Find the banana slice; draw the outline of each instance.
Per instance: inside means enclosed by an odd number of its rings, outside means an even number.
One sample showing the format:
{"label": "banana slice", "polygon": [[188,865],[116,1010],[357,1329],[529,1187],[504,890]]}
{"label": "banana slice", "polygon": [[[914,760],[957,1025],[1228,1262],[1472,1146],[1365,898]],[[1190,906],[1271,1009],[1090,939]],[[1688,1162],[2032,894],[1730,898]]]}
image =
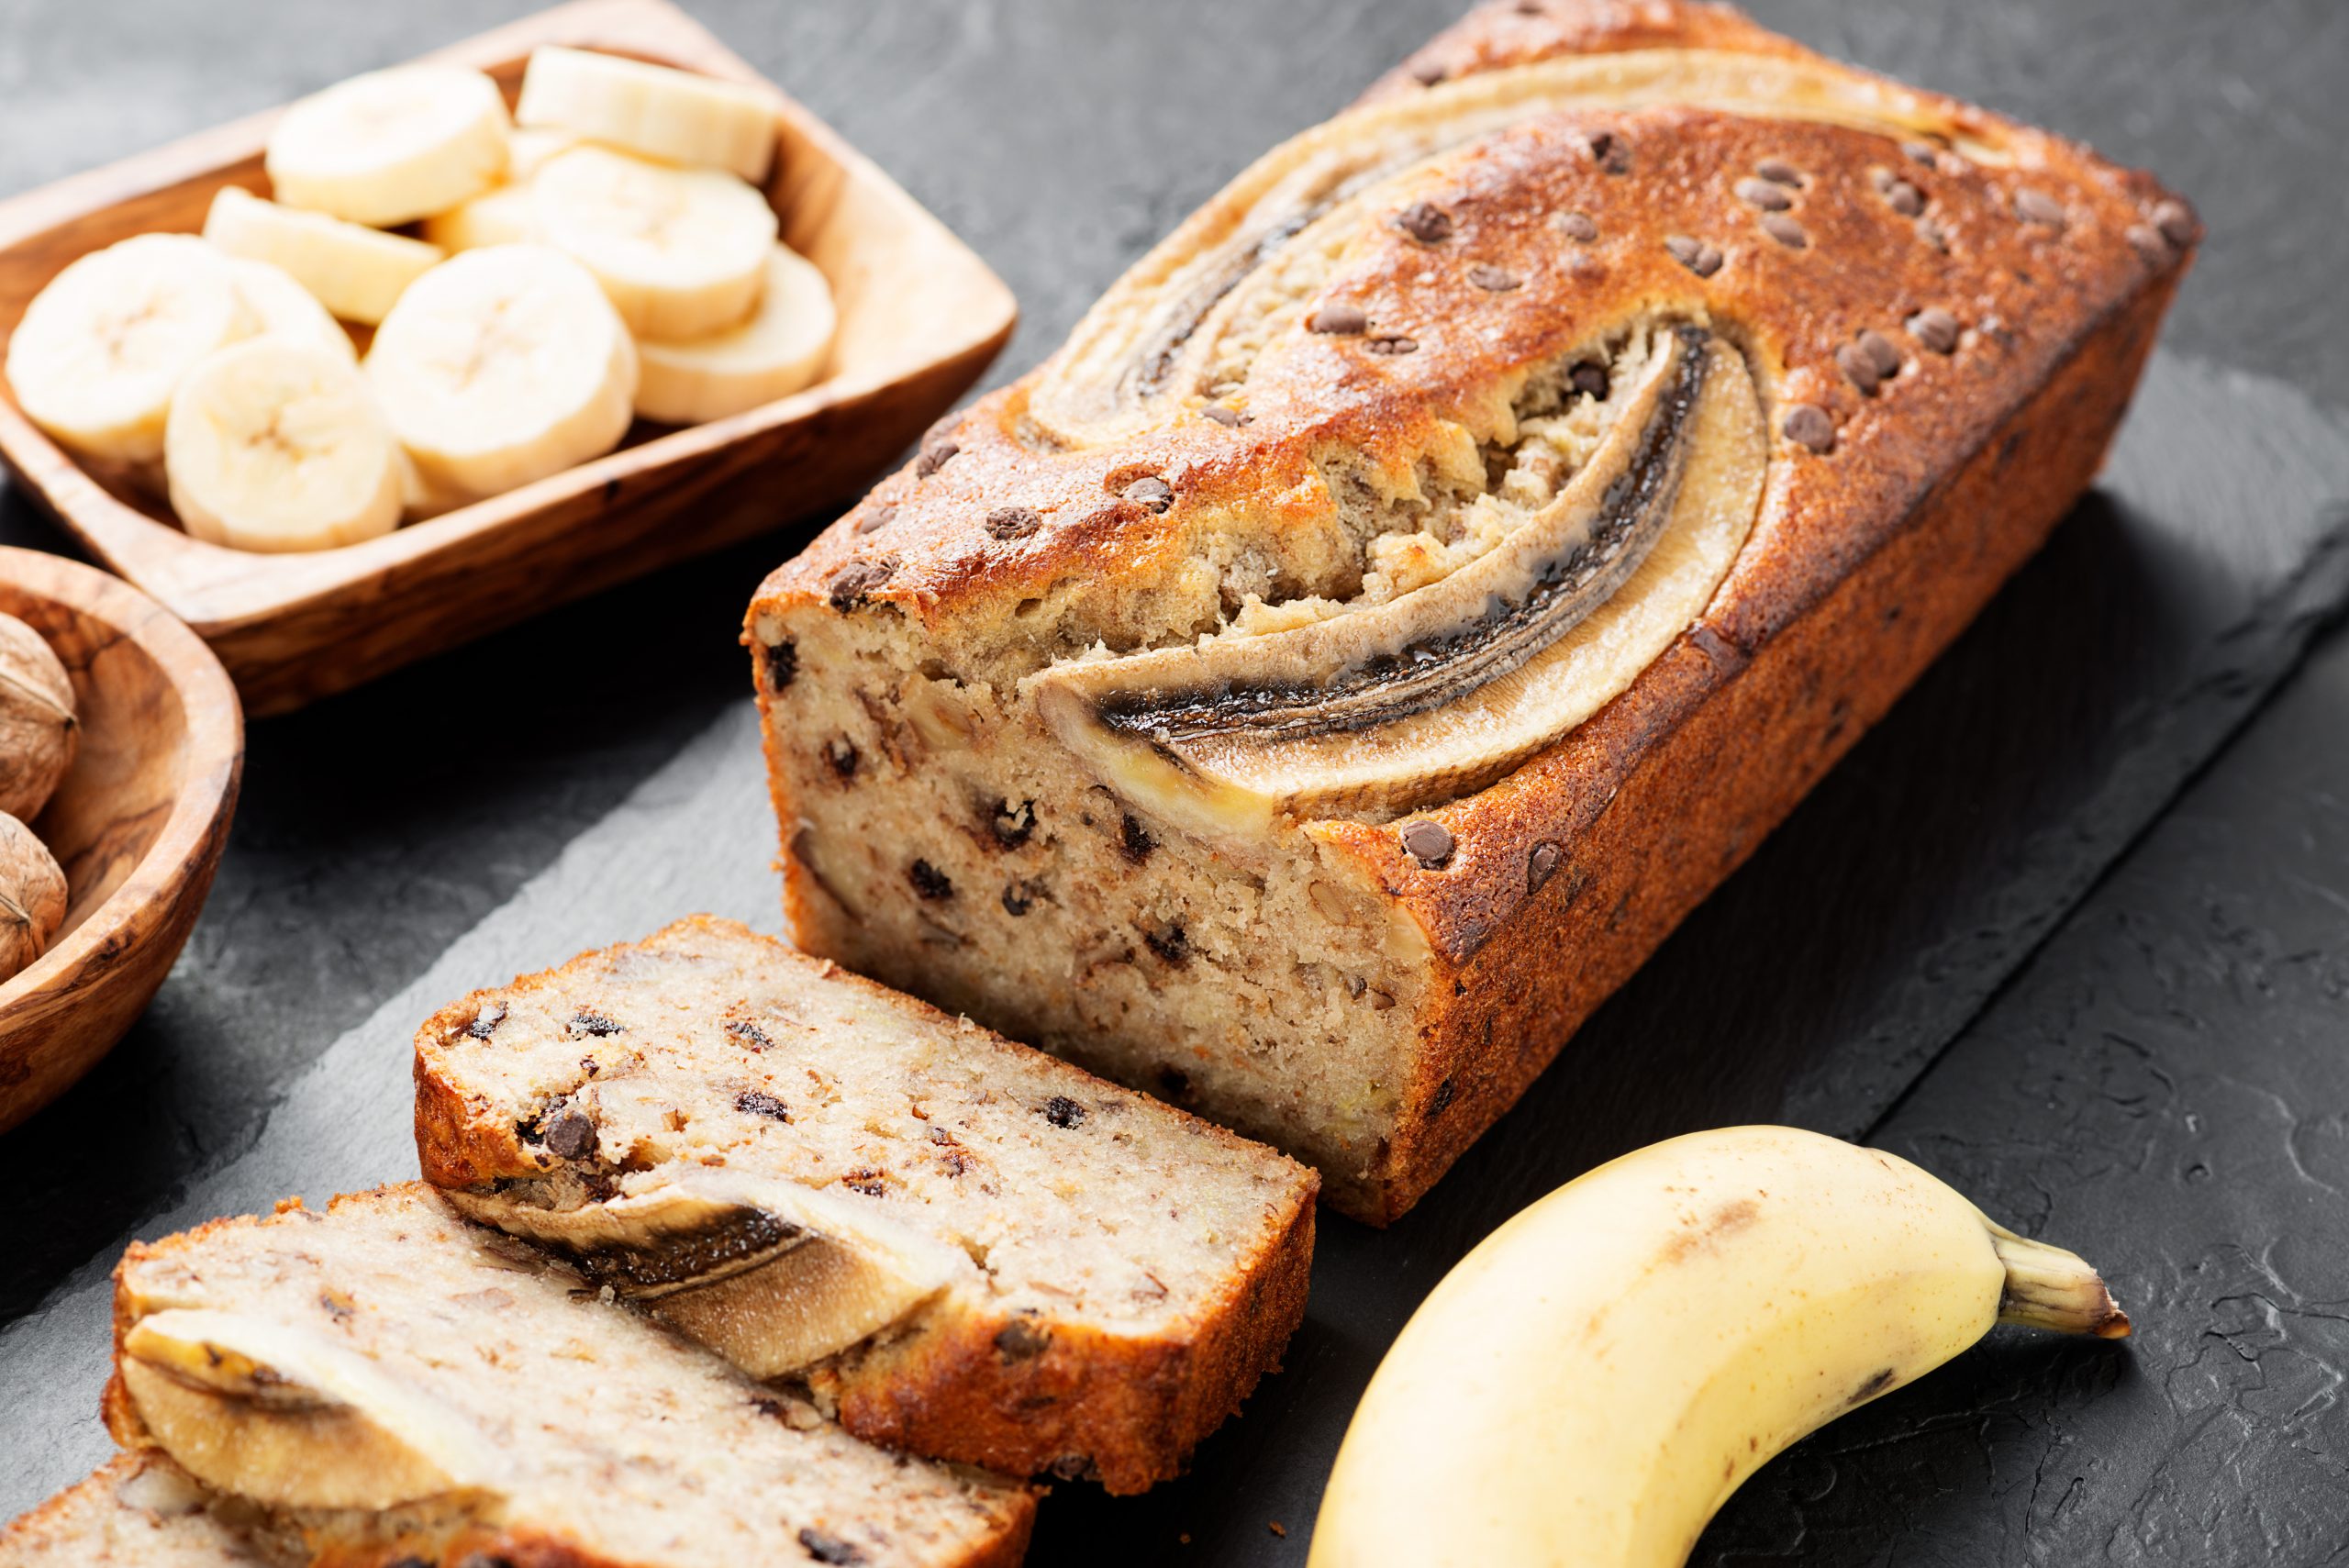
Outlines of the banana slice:
{"label": "banana slice", "polygon": [[904,1319],[974,1266],[961,1250],[896,1225],[867,1204],[826,1190],[700,1170],[649,1191],[571,1209],[540,1208],[501,1194],[447,1193],[449,1200],[470,1218],[565,1252],[589,1279],[640,1303],[755,1377],[768,1378],[806,1367]]}
{"label": "banana slice", "polygon": [[385,227],[406,223],[463,203],[501,179],[507,167],[510,120],[495,82],[479,72],[441,65],[411,65],[356,76],[295,104],[281,117],[268,139],[264,163],[279,202],[361,224]]}
{"label": "banana slice", "polygon": [[172,1308],[139,1318],[126,1333],[117,1362],[123,1385],[149,1434],[182,1468],[217,1489],[273,1507],[384,1509],[484,1485],[496,1472],[483,1436],[444,1410],[413,1395],[362,1355],[295,1328],[254,1317],[212,1309]]}
{"label": "banana slice", "polygon": [[420,230],[425,240],[451,254],[489,245],[529,242],[537,238],[534,203],[528,183],[498,185],[467,202],[426,219]]}
{"label": "banana slice", "polygon": [[359,356],[349,334],[319,301],[291,274],[272,262],[232,258],[235,284],[253,319],[255,334],[284,339],[326,350],[355,367]]}
{"label": "banana slice", "polygon": [[580,144],[582,139],[573,132],[557,128],[542,127],[522,127],[514,130],[509,137],[507,177],[508,183],[526,183],[551,158]]}
{"label": "banana slice", "polygon": [[1107,782],[1168,820],[1208,836],[1257,832],[1275,814],[1386,813],[1432,804],[1476,789],[1586,719],[1627,687],[1706,606],[1742,544],[1759,506],[1768,450],[1758,400],[1742,357],[1697,327],[1657,331],[1638,380],[1595,450],[1560,493],[1489,552],[1429,585],[1295,629],[1256,634],[1231,632],[1188,646],[1049,669],[1030,680],[1041,710],[1058,736]]}
{"label": "banana slice", "polygon": [[531,181],[539,228],[545,240],[573,256],[594,272],[633,333],[651,339],[688,339],[742,323],[754,307],[778,230],[777,217],[760,191],[733,175],[714,170],[674,170],[597,147],[580,146],[548,161]]}
{"label": "banana slice", "polygon": [[534,50],[528,63],[516,116],[525,128],[555,128],[680,165],[722,168],[755,183],[765,181],[776,147],[776,111],[771,99],[752,87],[607,54],[546,45]]}
{"label": "banana slice", "polygon": [[225,186],[217,194],[205,223],[205,239],[233,256],[271,262],[287,272],[338,317],[373,325],[381,321],[407,285],[444,258],[438,246],[265,200],[238,187]]}
{"label": "banana slice", "polygon": [[25,415],[50,435],[84,457],[137,464],[161,458],[172,395],[187,372],[209,354],[248,334],[256,323],[228,260],[192,235],[155,234],[135,237],[74,261],[36,295],[8,339],[5,373]]}
{"label": "banana slice", "polygon": [[184,379],[173,399],[164,450],[172,506],[189,534],[213,543],[248,550],[284,552],[332,548],[388,533],[398,522],[403,502],[399,447],[349,355],[281,336],[264,335],[229,347],[206,359]]}
{"label": "banana slice", "polygon": [[705,338],[675,342],[646,339],[638,344],[642,367],[635,410],[644,418],[682,425],[721,417],[786,395],[814,382],[823,370],[836,324],[829,285],[819,270],[784,245],[776,245],[771,252],[759,305],[748,322]]}
{"label": "banana slice", "polygon": [[365,361],[366,374],[427,491],[453,498],[495,495],[609,451],[627,431],[639,372],[635,347],[615,310],[585,268],[561,252],[538,245],[501,245],[466,251],[419,278],[380,326]]}

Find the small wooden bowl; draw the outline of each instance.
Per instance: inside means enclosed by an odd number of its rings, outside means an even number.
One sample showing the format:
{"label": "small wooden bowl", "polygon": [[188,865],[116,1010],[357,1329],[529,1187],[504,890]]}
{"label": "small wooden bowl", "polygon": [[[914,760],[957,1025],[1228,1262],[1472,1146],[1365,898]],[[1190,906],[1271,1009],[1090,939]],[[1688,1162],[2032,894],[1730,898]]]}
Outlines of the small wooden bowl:
{"label": "small wooden bowl", "polygon": [[236,693],[222,665],[193,632],[150,599],[98,570],[37,551],[0,547],[0,611],[24,620],[47,639],[71,673],[82,729],[74,764],[32,827],[60,862],[69,881],[69,912],[45,955],[0,986],[0,1132],[12,1127],[68,1087],[116,1044],[149,1003],[177,957],[202,907],[224,844],[241,773],[242,724]]}
{"label": "small wooden bowl", "polygon": [[[808,515],[856,494],[976,379],[1010,335],[1017,310],[1006,287],[931,215],[813,116],[778,93],[778,162],[767,193],[782,217],[784,239],[828,275],[839,310],[839,330],[827,378],[799,394],[724,419],[684,428],[637,424],[618,451],[518,489],[345,548],[303,554],[262,555],[213,546],[182,532],[150,479],[91,472],[33,427],[0,384],[0,459],[99,558],[184,619],[219,654],[254,715],[284,711],[583,595]],[[273,111],[0,203],[0,352],[34,294],[73,259],[139,232],[199,230],[215,191],[228,183],[265,190],[262,154]],[[553,42],[622,53],[771,88],[744,62],[664,0],[584,0],[479,36],[429,57],[487,71],[513,95],[531,49]]]}

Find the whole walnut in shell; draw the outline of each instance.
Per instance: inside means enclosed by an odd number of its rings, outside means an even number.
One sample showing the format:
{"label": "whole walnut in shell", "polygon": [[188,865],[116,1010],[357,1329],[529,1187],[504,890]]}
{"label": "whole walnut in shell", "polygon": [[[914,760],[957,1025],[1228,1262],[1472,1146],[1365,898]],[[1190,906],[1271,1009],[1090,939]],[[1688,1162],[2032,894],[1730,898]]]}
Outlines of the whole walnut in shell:
{"label": "whole walnut in shell", "polygon": [[61,868],[36,835],[13,815],[0,812],[0,983],[40,958],[63,919],[67,906],[67,883]]}
{"label": "whole walnut in shell", "polygon": [[37,631],[17,617],[0,614],[0,812],[26,821],[37,816],[72,764],[79,740],[72,686],[61,662]]}

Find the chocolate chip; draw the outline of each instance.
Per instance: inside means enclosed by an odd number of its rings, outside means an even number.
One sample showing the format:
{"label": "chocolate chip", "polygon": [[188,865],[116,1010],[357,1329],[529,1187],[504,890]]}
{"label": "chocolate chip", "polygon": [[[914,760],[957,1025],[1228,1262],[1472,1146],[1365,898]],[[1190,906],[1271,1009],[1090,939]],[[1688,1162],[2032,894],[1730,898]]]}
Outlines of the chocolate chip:
{"label": "chocolate chip", "polygon": [[1431,1100],[1427,1114],[1431,1117],[1439,1115],[1452,1104],[1456,1095],[1456,1086],[1453,1079],[1448,1076],[1442,1080]]}
{"label": "chocolate chip", "polygon": [[1120,831],[1120,848],[1126,859],[1131,863],[1138,865],[1144,863],[1156,845],[1156,840],[1132,814],[1125,814],[1122,817]]}
{"label": "chocolate chip", "polygon": [[803,1528],[797,1534],[802,1547],[814,1561],[839,1568],[848,1568],[865,1563],[868,1560],[859,1549],[848,1542],[812,1528]]}
{"label": "chocolate chip", "polygon": [[1871,179],[1876,190],[1895,211],[1904,217],[1916,217],[1924,211],[1925,196],[1919,187],[1886,169],[1877,168],[1871,171]]}
{"label": "chocolate chip", "polygon": [[941,438],[933,440],[926,440],[921,448],[915,465],[916,478],[928,478],[936,473],[960,452],[959,444],[950,439]]}
{"label": "chocolate chip", "polygon": [[1737,181],[1733,188],[1736,195],[1752,206],[1768,212],[1784,211],[1792,206],[1793,198],[1783,184],[1760,178],[1747,177]]}
{"label": "chocolate chip", "polygon": [[852,562],[835,571],[827,581],[829,601],[835,610],[846,614],[868,603],[872,592],[887,583],[896,573],[898,562],[893,556],[877,560]]}
{"label": "chocolate chip", "polygon": [[1665,249],[1674,258],[1699,277],[1710,277],[1723,263],[1723,253],[1711,244],[1686,235],[1671,235],[1664,241]]}
{"label": "chocolate chip", "polygon": [[1598,226],[1586,213],[1575,210],[1559,214],[1555,219],[1557,226],[1569,239],[1584,243],[1595,241],[1599,236]]}
{"label": "chocolate chip", "polygon": [[2175,246],[2182,250],[2194,242],[2199,227],[2195,215],[2186,204],[2171,198],[2159,203],[2153,210],[2151,217],[2154,226]]}
{"label": "chocolate chip", "polygon": [[872,1197],[885,1197],[888,1191],[885,1173],[872,1167],[858,1167],[846,1172],[841,1178],[841,1184],[850,1189]]}
{"label": "chocolate chip", "polygon": [[1083,1106],[1068,1096],[1055,1095],[1047,1099],[1041,1112],[1052,1125],[1064,1129],[1076,1128],[1085,1119],[1086,1112]]}
{"label": "chocolate chip", "polygon": [[1000,896],[1002,906],[1013,917],[1024,917],[1041,895],[1041,886],[1032,881],[1018,880],[1006,884]]}
{"label": "chocolate chip", "polygon": [[1435,62],[1424,62],[1411,68],[1409,74],[1423,86],[1431,87],[1438,84],[1446,79],[1447,70],[1442,64]]}
{"label": "chocolate chip", "polygon": [[774,1095],[760,1091],[744,1091],[737,1095],[735,1105],[738,1111],[788,1124],[791,1119],[786,1104]]}
{"label": "chocolate chip", "polygon": [[1404,209],[1396,218],[1397,226],[1412,238],[1423,243],[1435,244],[1449,239],[1453,232],[1453,221],[1448,213],[1423,199]]}
{"label": "chocolate chip", "polygon": [[779,693],[789,687],[796,676],[797,665],[796,642],[787,639],[782,641],[765,646],[763,651],[769,692]]}
{"label": "chocolate chip", "polygon": [[1588,155],[1603,172],[1612,175],[1620,175],[1628,172],[1631,165],[1629,145],[1618,134],[1609,131],[1598,131],[1580,138]]}
{"label": "chocolate chip", "polygon": [[1029,841],[1036,823],[1033,800],[1024,800],[1015,807],[1006,799],[998,799],[991,815],[990,827],[994,839],[1001,848],[1008,851],[1019,849]]}
{"label": "chocolate chip", "polygon": [[569,1022],[569,1032],[575,1036],[582,1035],[596,1038],[609,1037],[624,1031],[624,1026],[607,1016],[590,1011],[582,1011],[574,1014]]}
{"label": "chocolate chip", "polygon": [[1172,506],[1174,493],[1165,480],[1157,476],[1146,476],[1129,484],[1121,494],[1123,499],[1143,506],[1154,513],[1163,514]]}
{"label": "chocolate chip", "polygon": [[1754,172],[1763,179],[1778,184],[1799,188],[1804,183],[1802,174],[1791,164],[1779,159],[1765,159],[1754,164]]}
{"label": "chocolate chip", "polygon": [[1209,404],[1202,406],[1201,413],[1213,421],[1229,428],[1235,428],[1251,422],[1252,417],[1219,404]]}
{"label": "chocolate chip", "polygon": [[1386,335],[1365,339],[1364,348],[1371,353],[1390,357],[1408,354],[1416,351],[1419,346],[1415,339],[1402,335]]}
{"label": "chocolate chip", "polygon": [[1174,923],[1163,931],[1142,929],[1144,943],[1153,954],[1171,966],[1180,967],[1187,963],[1190,953],[1186,928]]}
{"label": "chocolate chip", "polygon": [[2124,238],[2147,260],[2158,265],[2168,261],[2174,252],[2169,241],[2157,228],[2149,224],[2135,224],[2127,228]]}
{"label": "chocolate chip", "polygon": [[758,1025],[747,1020],[730,1020],[725,1026],[725,1031],[754,1052],[761,1052],[773,1048],[774,1041]]}
{"label": "chocolate chip", "polygon": [[1916,140],[1911,140],[1901,143],[1902,152],[1912,161],[1930,168],[1935,166],[1937,150],[1932,144]]}
{"label": "chocolate chip", "polygon": [[886,526],[895,519],[897,509],[896,506],[885,504],[872,508],[860,517],[853,528],[854,533],[861,535],[869,535]]}
{"label": "chocolate chip", "polygon": [[1883,334],[1872,328],[1862,330],[1855,339],[1856,345],[1868,358],[1881,379],[1890,379],[1898,374],[1902,365],[1902,356],[1897,347]]}
{"label": "chocolate chip", "polygon": [[1033,1321],[1031,1317],[1024,1315],[1011,1318],[994,1337],[993,1342],[999,1354],[1008,1362],[1017,1362],[1034,1358],[1044,1353],[1050,1345],[1051,1336],[1048,1329]]}
{"label": "chocolate chip", "polygon": [[1405,824],[1398,835],[1402,847],[1427,869],[1439,869],[1450,860],[1454,849],[1453,836],[1442,823],[1428,818],[1419,818]]}
{"label": "chocolate chip", "polygon": [[1367,315],[1359,306],[1344,303],[1333,302],[1320,306],[1310,313],[1306,323],[1308,331],[1326,335],[1356,335],[1364,331],[1368,324]]}
{"label": "chocolate chip", "polygon": [[1786,436],[1816,453],[1824,454],[1831,450],[1837,439],[1833,422],[1825,411],[1810,404],[1794,404],[1788,407],[1781,422],[1781,429]]}
{"label": "chocolate chip", "polygon": [[1938,306],[1927,306],[1913,314],[1906,323],[1907,331],[1929,350],[1944,355],[1952,353],[1957,346],[1962,328],[1959,321],[1953,314]]}
{"label": "chocolate chip", "polygon": [[952,899],[954,892],[951,879],[924,859],[916,858],[909,866],[908,878],[918,896],[927,901],[938,902]]}
{"label": "chocolate chip", "polygon": [[542,1121],[541,1140],[550,1151],[563,1159],[575,1159],[586,1155],[596,1146],[596,1130],[595,1121],[584,1113],[566,1106],[551,1120]]}
{"label": "chocolate chip", "polygon": [[1529,895],[1539,891],[1555,873],[1563,859],[1563,852],[1554,842],[1543,841],[1536,845],[1528,858],[1527,888]]}
{"label": "chocolate chip", "polygon": [[507,1018],[508,1009],[503,1002],[492,1002],[484,1005],[464,1027],[464,1033],[474,1040],[488,1040],[497,1027]]}
{"label": "chocolate chip", "polygon": [[1915,231],[1919,239],[1940,251],[1947,251],[1949,244],[1947,231],[1931,217],[1918,218],[1915,227]]}
{"label": "chocolate chip", "polygon": [[824,754],[826,762],[837,778],[844,783],[853,779],[861,763],[861,754],[856,747],[844,737],[835,737],[825,744]]}
{"label": "chocolate chip", "polygon": [[1470,266],[1465,275],[1474,285],[1490,292],[1506,292],[1519,289],[1522,284],[1522,280],[1516,274],[1500,267],[1481,263]]}
{"label": "chocolate chip", "polygon": [[1008,541],[1030,537],[1041,528],[1043,519],[1041,514],[1030,507],[1013,506],[994,508],[986,514],[984,526],[989,536],[998,540]]}
{"label": "chocolate chip", "polygon": [[2066,222],[2065,209],[2059,201],[2037,190],[2026,187],[2018,191],[2014,198],[2014,209],[2017,216],[2025,222],[2061,228]]}
{"label": "chocolate chip", "polygon": [[1834,350],[1834,361],[1844,375],[1865,396],[1876,395],[1881,377],[1871,357],[1855,343],[1845,343]]}
{"label": "chocolate chip", "polygon": [[1798,222],[1785,213],[1764,213],[1758,220],[1763,230],[1777,242],[1791,249],[1805,249],[1808,245],[1808,233]]}
{"label": "chocolate chip", "polygon": [[1609,381],[1608,369],[1603,363],[1590,359],[1575,362],[1569,372],[1569,382],[1574,390],[1603,401],[1609,395]]}

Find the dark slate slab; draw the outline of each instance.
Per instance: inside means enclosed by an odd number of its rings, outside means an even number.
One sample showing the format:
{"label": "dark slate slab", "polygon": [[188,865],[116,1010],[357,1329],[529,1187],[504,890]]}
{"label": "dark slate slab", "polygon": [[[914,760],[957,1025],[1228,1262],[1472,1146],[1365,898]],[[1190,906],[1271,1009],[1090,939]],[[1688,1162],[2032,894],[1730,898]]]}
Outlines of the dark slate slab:
{"label": "dark slate slab", "polygon": [[[2094,1200],[2044,1217],[2063,1240],[2122,1241],[2165,1322],[2121,1357],[2006,1344],[1862,1414],[1754,1483],[1709,1542],[1737,1559],[1857,1562],[2168,1561],[2324,1561],[2311,1543],[2340,1521],[2308,1490],[2333,1461],[2322,1266],[2277,1261],[2318,1191],[2258,1147],[2258,1113],[2178,1108],[2165,1132],[2227,1145],[2221,1185],[2105,1175],[2115,1123],[2071,1064],[2099,1044],[2016,1000],[2120,983],[2073,936],[2111,895],[2101,893],[2011,990],[1998,988],[2288,668],[2349,572],[2337,540],[2349,495],[2349,345],[2335,320],[2349,7],[2287,0],[2247,12],[2193,0],[1784,1],[1762,17],[1829,50],[2048,123],[2162,172],[2196,199],[2214,231],[2107,483],[1926,680],[1576,1043],[1567,1059],[1414,1217],[1382,1236],[1330,1218],[1310,1318],[1288,1362],[1183,1483],[1137,1501],[1059,1487],[1032,1562],[1299,1562],[1319,1485],[1361,1384],[1419,1296],[1497,1219],[1618,1146],[1728,1118],[1773,1116],[1858,1131],[1898,1103],[1886,1135],[2027,1222],[2047,1173],[2095,1172]],[[305,714],[255,727],[245,805],[206,919],[152,1015],[84,1088],[0,1146],[0,1515],[26,1507],[104,1451],[90,1412],[105,1354],[104,1273],[125,1235],[413,1171],[399,1129],[406,1030],[444,996],[703,906],[755,916],[774,908],[732,619],[781,539],[607,595]],[[1123,265],[1265,145],[1330,111],[1453,13],[1455,0],[1168,5],[1042,0],[949,9],[909,1],[738,4],[695,8],[969,237],[1017,289],[1028,314],[997,376],[1032,363]],[[0,190],[18,189],[460,35],[519,7],[432,0],[320,16],[291,0],[108,8],[17,0],[0,34]],[[2308,1129],[2287,1151],[2321,1156],[2339,1088],[2304,1062],[2344,995],[2332,971],[2222,1015],[2282,1042],[2256,1082]],[[2266,930],[2265,899],[2299,897],[2304,935],[2349,893],[2340,864],[2243,826],[2232,843],[2270,846],[2272,873],[2240,883],[2239,922]],[[2343,771],[2324,775],[2249,747],[2251,781],[2212,809],[2257,817]],[[2242,1241],[2282,1285],[2222,1259],[2199,1298],[2189,1263]],[[21,502],[0,491],[0,538],[56,545]],[[2338,679],[2297,707],[2339,737],[2348,707]]]}

